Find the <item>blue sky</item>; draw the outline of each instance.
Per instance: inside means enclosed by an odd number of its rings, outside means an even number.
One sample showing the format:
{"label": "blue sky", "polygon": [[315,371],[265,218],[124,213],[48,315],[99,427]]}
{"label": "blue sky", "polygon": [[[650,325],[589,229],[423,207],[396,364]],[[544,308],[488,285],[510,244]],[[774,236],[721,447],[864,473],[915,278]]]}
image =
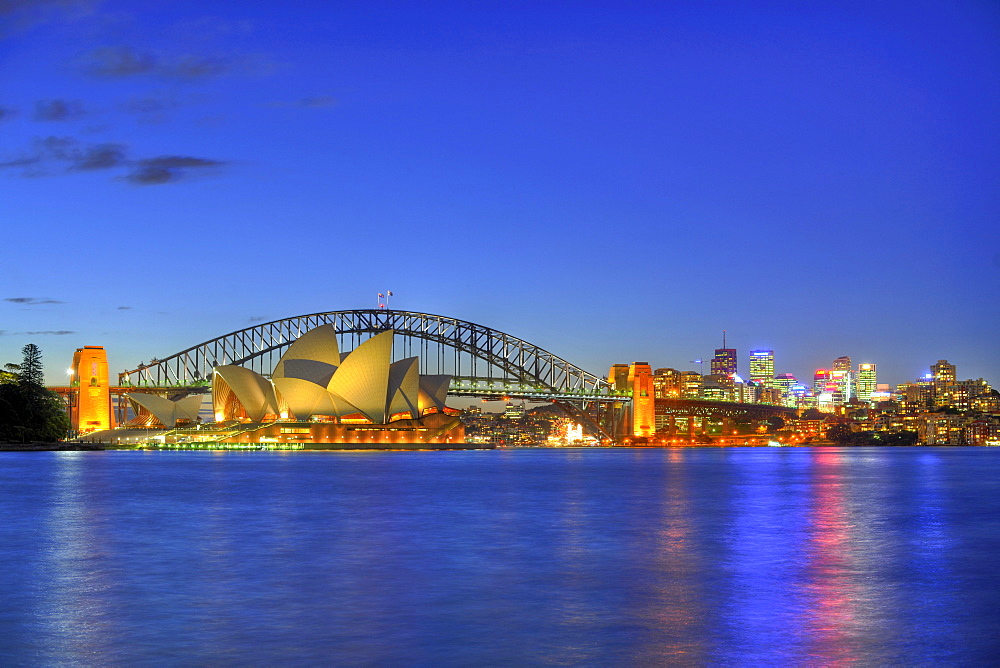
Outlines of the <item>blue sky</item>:
{"label": "blue sky", "polygon": [[805,377],[842,354],[879,364],[881,382],[909,381],[942,357],[958,365],[959,375],[1000,382],[998,291],[1000,276],[1000,10],[994,2],[678,3],[222,3],[9,0],[0,4],[0,204],[5,249],[0,288],[0,361],[17,361],[27,341],[42,347],[49,383],[61,383],[75,347],[104,344],[116,372],[260,321],[327,310],[374,307],[379,291],[394,291],[393,308],[457,316],[519,336],[600,375],[614,362],[649,361],[655,366],[692,367],[688,360],[710,356],[725,328],[745,370],[750,347],[774,348],[777,370]]}

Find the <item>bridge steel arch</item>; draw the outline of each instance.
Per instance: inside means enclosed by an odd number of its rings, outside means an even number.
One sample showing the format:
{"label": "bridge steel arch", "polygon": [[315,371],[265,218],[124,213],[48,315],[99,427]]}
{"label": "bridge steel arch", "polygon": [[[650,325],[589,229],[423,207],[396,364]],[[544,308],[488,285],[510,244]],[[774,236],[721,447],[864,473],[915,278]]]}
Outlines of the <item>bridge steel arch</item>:
{"label": "bridge steel arch", "polygon": [[558,402],[575,415],[584,418],[597,408],[612,409],[591,426],[608,436],[616,431],[622,414],[631,397],[615,392],[608,382],[533,344],[495,329],[455,318],[424,313],[381,309],[361,309],[323,312],[280,319],[231,332],[119,374],[119,385],[138,387],[188,387],[209,384],[213,367],[228,364],[242,365],[268,377],[286,348],[304,333],[320,325],[332,324],[338,333],[342,350],[352,349],[369,336],[392,329],[397,337],[398,357],[419,356],[421,374],[447,373],[454,376],[450,393],[465,396],[516,396],[528,399],[549,399]]}

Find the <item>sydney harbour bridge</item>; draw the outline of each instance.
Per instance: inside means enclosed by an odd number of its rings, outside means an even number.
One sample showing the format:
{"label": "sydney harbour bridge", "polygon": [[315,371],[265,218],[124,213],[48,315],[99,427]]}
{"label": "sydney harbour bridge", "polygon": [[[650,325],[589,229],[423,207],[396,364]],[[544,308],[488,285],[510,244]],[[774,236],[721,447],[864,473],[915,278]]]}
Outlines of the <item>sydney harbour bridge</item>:
{"label": "sydney harbour bridge", "polygon": [[193,390],[210,385],[214,366],[241,365],[268,377],[286,348],[300,336],[320,325],[331,324],[337,332],[341,350],[350,350],[377,333],[394,330],[396,358],[419,356],[420,374],[448,374],[453,377],[449,389],[450,396],[553,402],[589,426],[592,432],[613,439],[624,430],[632,394],[617,391],[605,380],[544,349],[509,334],[478,324],[445,316],[386,309],[361,309],[323,312],[280,319],[222,335],[164,358],[153,360],[119,374],[118,385],[123,388],[143,388],[148,391]]}
{"label": "sydney harbour bridge", "polygon": [[[611,383],[534,344],[495,329],[456,318],[416,312],[382,309],[359,309],[322,312],[279,319],[228,333],[119,373],[117,386],[108,389],[118,396],[137,390],[171,396],[209,391],[215,366],[240,365],[268,377],[286,349],[303,334],[321,325],[332,324],[337,333],[341,350],[351,350],[375,334],[391,330],[395,332],[395,359],[418,356],[421,374],[451,374],[449,396],[504,400],[519,400],[553,403],[600,438],[617,443],[631,435],[632,391],[616,389]],[[789,412],[786,408],[754,404],[656,399],[656,412],[675,434],[675,424],[683,424],[691,437],[695,420],[704,426],[712,419],[730,424],[737,419],[757,420]],[[72,406],[79,388],[58,388]]]}

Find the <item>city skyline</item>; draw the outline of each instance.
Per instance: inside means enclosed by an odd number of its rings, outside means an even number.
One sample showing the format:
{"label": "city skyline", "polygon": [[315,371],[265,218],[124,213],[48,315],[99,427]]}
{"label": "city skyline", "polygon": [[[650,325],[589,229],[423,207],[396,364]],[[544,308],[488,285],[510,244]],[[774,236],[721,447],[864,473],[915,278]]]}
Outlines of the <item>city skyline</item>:
{"label": "city skyline", "polygon": [[791,372],[803,382],[840,355],[878,365],[879,383],[909,383],[942,358],[957,366],[960,376],[1000,382],[1000,360],[992,343],[1000,317],[989,297],[1000,276],[1000,166],[999,10],[986,2],[816,6],[746,3],[609,6],[473,8],[457,3],[420,8],[371,3],[312,8],[162,2],[18,2],[0,10],[1,215],[11,231],[0,301],[0,362],[17,362],[26,342],[41,346],[48,384],[59,385],[77,347],[105,345],[112,374],[255,323],[326,310],[376,307],[378,292],[394,291],[391,308],[454,316],[513,334],[600,375],[614,362],[647,360],[655,367],[698,369],[690,360],[710,360],[723,328],[744,372],[750,349],[775,350],[775,373]]}

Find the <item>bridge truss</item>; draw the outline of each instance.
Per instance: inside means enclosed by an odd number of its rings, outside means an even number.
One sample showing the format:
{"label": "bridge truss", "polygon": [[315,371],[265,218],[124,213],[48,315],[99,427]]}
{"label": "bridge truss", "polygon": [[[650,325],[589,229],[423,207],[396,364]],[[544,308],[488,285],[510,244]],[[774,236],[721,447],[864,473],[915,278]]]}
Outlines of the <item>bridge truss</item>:
{"label": "bridge truss", "polygon": [[492,398],[517,398],[535,401],[554,401],[578,417],[587,418],[593,431],[609,437],[618,432],[630,395],[615,392],[606,381],[533,344],[495,329],[459,319],[423,313],[380,309],[364,309],[324,312],[281,319],[232,332],[119,374],[119,385],[137,387],[196,387],[210,384],[213,367],[230,364],[246,367],[268,377],[287,347],[308,330],[331,323],[337,332],[341,351],[352,350],[369,337],[387,330],[395,331],[395,359],[419,356],[421,374],[451,374],[452,382],[449,393],[456,396]]}

